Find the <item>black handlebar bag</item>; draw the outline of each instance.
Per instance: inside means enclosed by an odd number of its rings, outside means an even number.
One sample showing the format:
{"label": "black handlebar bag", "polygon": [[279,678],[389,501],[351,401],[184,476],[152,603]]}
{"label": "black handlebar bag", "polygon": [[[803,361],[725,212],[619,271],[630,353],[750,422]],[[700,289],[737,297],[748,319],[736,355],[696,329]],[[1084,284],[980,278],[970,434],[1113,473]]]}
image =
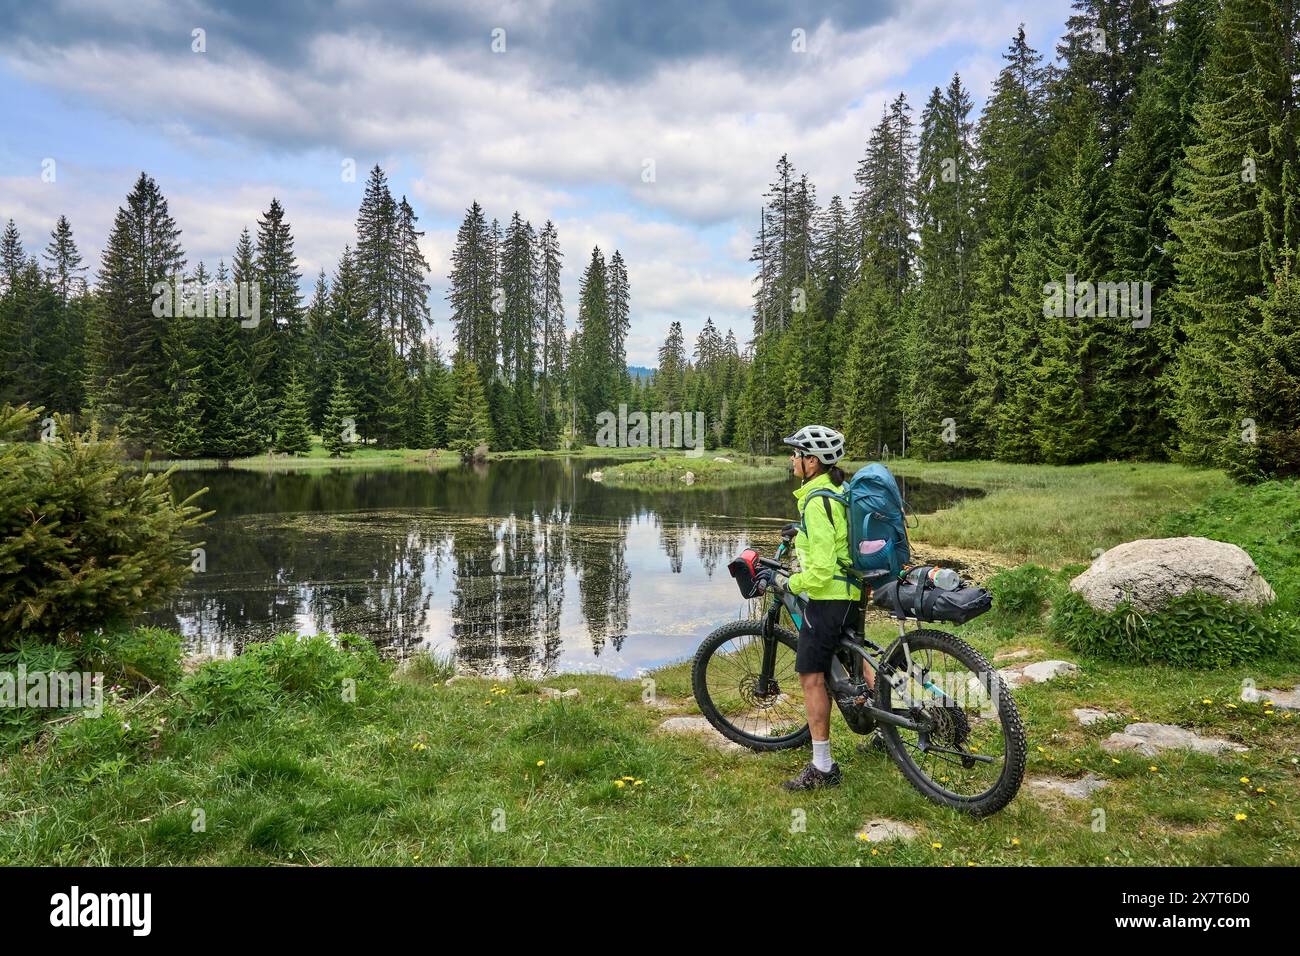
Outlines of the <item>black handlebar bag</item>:
{"label": "black handlebar bag", "polygon": [[737,584],[743,597],[749,599],[759,596],[758,584],[757,580],[762,569],[758,564],[759,556],[754,549],[746,549],[726,567]]}
{"label": "black handlebar bag", "polygon": [[875,588],[871,598],[875,605],[890,611],[894,617],[901,619],[909,616],[922,621],[962,624],[990,610],[992,605],[992,595],[985,589],[966,584],[954,590],[945,590],[929,586],[927,581],[916,583],[895,579]]}

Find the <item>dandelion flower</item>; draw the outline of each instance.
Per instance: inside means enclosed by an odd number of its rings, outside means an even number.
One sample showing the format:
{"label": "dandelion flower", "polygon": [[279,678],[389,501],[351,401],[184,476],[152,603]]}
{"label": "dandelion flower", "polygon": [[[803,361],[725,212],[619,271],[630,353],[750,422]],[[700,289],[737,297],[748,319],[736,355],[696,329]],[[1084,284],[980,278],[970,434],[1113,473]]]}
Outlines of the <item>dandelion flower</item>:
{"label": "dandelion flower", "polygon": [[536,767],[541,767],[545,766],[546,761],[543,759],[539,759],[536,763]]}
{"label": "dandelion flower", "polygon": [[1247,776],[1243,776],[1239,778],[1239,782],[1246,784],[1250,784],[1250,778]]}
{"label": "dandelion flower", "polygon": [[1011,846],[1019,846],[1021,841],[1017,838],[1013,837],[1011,841]]}
{"label": "dandelion flower", "polygon": [[942,849],[942,843],[937,842],[933,842],[930,846],[934,849]]}
{"label": "dandelion flower", "polygon": [[1212,699],[1208,698],[1206,698],[1201,702],[1205,705],[1209,705],[1213,703]]}
{"label": "dandelion flower", "polygon": [[1244,821],[1248,819],[1248,814],[1241,812],[1235,814],[1234,820],[1239,821]]}
{"label": "dandelion flower", "polygon": [[621,788],[625,787],[625,782],[622,780],[615,780],[613,782],[616,787]]}

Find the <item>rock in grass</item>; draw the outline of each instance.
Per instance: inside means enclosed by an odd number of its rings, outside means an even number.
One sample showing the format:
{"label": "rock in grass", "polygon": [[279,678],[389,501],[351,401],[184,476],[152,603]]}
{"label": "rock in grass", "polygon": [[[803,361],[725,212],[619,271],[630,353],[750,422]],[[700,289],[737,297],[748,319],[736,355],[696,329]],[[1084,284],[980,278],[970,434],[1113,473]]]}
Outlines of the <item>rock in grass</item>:
{"label": "rock in grass", "polygon": [[670,711],[680,709],[686,705],[681,701],[659,695],[657,695],[647,700],[640,701],[653,710]]}
{"label": "rock in grass", "polygon": [[1127,599],[1140,611],[1158,610],[1173,598],[1197,591],[1214,595],[1236,603],[1255,606],[1275,601],[1275,593],[1259,572],[1249,554],[1236,545],[1200,537],[1178,537],[1158,539],[1141,539],[1119,545],[1101,554],[1087,570],[1071,581],[1071,590],[1080,593],[1094,609],[1110,612]]}
{"label": "rock in grass", "polygon": [[747,748],[724,737],[702,716],[680,716],[669,718],[659,725],[658,732],[675,735],[697,735],[702,736],[717,749],[730,752],[749,752]]}
{"label": "rock in grass", "polygon": [[1062,675],[1071,675],[1079,673],[1079,667],[1072,662],[1061,660],[1050,660],[999,670],[998,674],[1007,686],[1012,689],[1031,683],[1044,683]]}
{"label": "rock in grass", "polygon": [[1031,656],[1034,652],[1029,649],[1018,649],[1011,651],[1007,651],[996,654],[991,660],[995,663],[1000,663],[1005,661],[1021,659]]}
{"label": "rock in grass", "polygon": [[1113,713],[1094,708],[1076,708],[1071,712],[1081,726],[1089,726],[1096,723],[1116,718],[1118,714]]}
{"label": "rock in grass", "polygon": [[1073,779],[1054,777],[1035,777],[1026,780],[1026,785],[1032,792],[1060,794],[1071,799],[1080,800],[1088,799],[1094,792],[1107,786],[1109,782],[1090,772],[1081,778]]}
{"label": "rock in grass", "polygon": [[541,696],[549,699],[572,698],[578,698],[581,696],[579,688],[572,688],[562,691],[556,688],[542,686],[539,692]]}
{"label": "rock in grass", "polygon": [[898,840],[910,840],[916,838],[919,834],[913,827],[901,822],[883,818],[869,820],[858,833],[858,837],[872,843],[880,843]]}
{"label": "rock in grass", "polygon": [[1222,738],[1204,738],[1192,731],[1175,725],[1152,723],[1134,723],[1126,726],[1123,732],[1112,733],[1101,745],[1103,749],[1110,751],[1135,751],[1146,756],[1153,756],[1165,749],[1181,749],[1217,755],[1227,752],[1244,752],[1249,749],[1243,745]]}
{"label": "rock in grass", "polygon": [[1297,685],[1293,690],[1259,690],[1252,688],[1243,688],[1241,698],[1243,702],[1271,702],[1276,709],[1296,711],[1300,709],[1300,685]]}

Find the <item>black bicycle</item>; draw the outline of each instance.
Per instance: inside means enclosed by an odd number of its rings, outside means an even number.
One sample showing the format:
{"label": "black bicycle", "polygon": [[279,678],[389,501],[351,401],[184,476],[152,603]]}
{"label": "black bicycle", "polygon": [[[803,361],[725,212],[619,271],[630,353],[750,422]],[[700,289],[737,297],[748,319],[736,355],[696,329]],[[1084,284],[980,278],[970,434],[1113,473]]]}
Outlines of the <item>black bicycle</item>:
{"label": "black bicycle", "polygon": [[[999,811],[1015,797],[1024,775],[1028,748],[1021,718],[1008,688],[981,654],[954,634],[928,627],[899,608],[898,637],[883,649],[851,627],[845,627],[825,682],[850,729],[864,736],[879,728],[888,754],[911,784],[933,802],[980,817]],[[731,622],[711,633],[696,651],[692,671],[693,692],[703,715],[725,737],[761,753],[802,746],[810,739],[795,658],[804,605],[796,595],[768,592],[768,606],[761,618]],[[762,567],[789,573],[782,561],[789,540],[779,547],[775,559],[755,558]],[[874,691],[865,680],[868,666],[874,676]],[[793,630],[781,622],[783,611],[795,625]]]}

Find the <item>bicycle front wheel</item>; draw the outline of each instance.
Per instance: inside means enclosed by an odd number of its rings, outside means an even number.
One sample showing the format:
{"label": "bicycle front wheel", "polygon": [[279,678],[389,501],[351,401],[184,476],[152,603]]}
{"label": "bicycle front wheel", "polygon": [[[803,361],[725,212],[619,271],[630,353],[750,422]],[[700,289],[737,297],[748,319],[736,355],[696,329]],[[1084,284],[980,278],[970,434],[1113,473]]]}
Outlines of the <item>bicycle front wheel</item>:
{"label": "bicycle front wheel", "polygon": [[[762,620],[746,620],[729,623],[710,634],[697,650],[692,667],[693,692],[702,713],[714,728],[731,740],[756,751],[773,751],[801,746],[809,740],[803,694],[795,666],[797,636],[786,628],[774,627],[771,638],[764,638]],[[770,664],[764,674],[765,655]]]}

